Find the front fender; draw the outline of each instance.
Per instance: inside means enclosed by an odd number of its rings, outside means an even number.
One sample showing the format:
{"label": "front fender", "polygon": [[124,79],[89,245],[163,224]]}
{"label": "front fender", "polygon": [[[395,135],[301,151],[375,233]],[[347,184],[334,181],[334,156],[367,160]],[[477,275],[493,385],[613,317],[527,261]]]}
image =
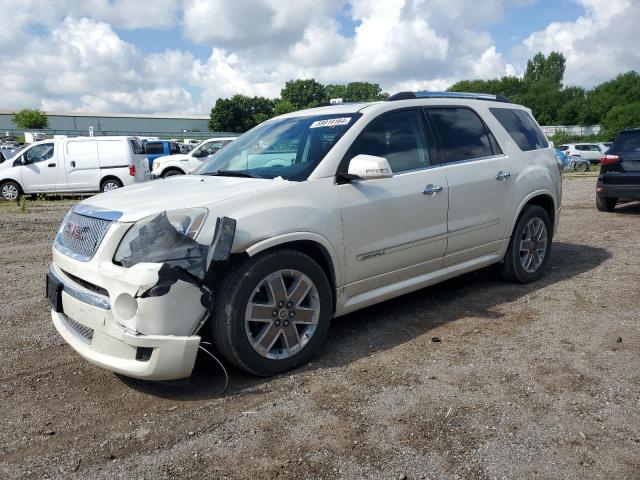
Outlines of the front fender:
{"label": "front fender", "polygon": [[339,262],[333,245],[324,237],[318,234],[310,232],[290,232],[271,237],[258,242],[248,247],[245,251],[249,256],[253,256],[261,252],[274,247],[297,241],[312,241],[322,246],[329,255],[336,278],[335,279],[337,287],[344,284],[344,277],[345,273],[343,269],[343,264]]}

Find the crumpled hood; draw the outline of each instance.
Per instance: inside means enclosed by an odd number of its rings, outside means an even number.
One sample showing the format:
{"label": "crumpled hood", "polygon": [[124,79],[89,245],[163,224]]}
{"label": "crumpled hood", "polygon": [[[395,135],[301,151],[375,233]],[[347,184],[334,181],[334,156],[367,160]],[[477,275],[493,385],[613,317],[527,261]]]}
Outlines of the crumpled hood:
{"label": "crumpled hood", "polygon": [[156,214],[169,210],[197,207],[204,207],[222,202],[231,198],[247,195],[267,189],[280,187],[289,182],[281,179],[275,180],[246,178],[185,175],[156,180],[130,186],[92,197],[85,200],[80,204],[103,210],[122,212],[119,222],[133,222],[150,215]]}

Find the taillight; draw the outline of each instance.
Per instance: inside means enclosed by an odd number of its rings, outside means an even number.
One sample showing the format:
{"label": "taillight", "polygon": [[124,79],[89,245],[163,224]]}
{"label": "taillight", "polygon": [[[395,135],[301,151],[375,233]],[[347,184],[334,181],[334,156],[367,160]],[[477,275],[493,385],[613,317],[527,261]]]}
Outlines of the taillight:
{"label": "taillight", "polygon": [[600,159],[600,164],[608,165],[615,164],[619,163],[620,159],[620,157],[621,156],[608,154],[609,155],[603,155]]}
{"label": "taillight", "polygon": [[129,168],[129,172],[130,176],[135,176],[136,170],[136,169],[135,165],[130,165]]}

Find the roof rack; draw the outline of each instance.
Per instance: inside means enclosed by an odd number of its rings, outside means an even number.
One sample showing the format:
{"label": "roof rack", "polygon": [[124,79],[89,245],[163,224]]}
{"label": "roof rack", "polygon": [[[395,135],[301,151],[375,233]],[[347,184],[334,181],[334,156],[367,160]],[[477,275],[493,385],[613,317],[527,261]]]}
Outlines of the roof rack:
{"label": "roof rack", "polygon": [[415,92],[407,91],[403,91],[390,96],[387,100],[391,101],[412,99],[425,98],[450,98],[469,99],[493,101],[508,103],[512,103],[508,98],[502,95],[496,95],[480,93],[458,92],[441,92],[419,91]]}

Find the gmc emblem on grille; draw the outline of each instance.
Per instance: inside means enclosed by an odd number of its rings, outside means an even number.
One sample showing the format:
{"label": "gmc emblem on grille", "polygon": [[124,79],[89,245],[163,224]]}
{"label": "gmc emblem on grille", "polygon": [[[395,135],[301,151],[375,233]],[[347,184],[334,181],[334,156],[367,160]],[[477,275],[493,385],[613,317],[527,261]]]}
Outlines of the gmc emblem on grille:
{"label": "gmc emblem on grille", "polygon": [[88,228],[88,227],[77,224],[70,221],[65,224],[64,228],[64,232],[74,238],[81,241],[83,240],[83,234]]}

